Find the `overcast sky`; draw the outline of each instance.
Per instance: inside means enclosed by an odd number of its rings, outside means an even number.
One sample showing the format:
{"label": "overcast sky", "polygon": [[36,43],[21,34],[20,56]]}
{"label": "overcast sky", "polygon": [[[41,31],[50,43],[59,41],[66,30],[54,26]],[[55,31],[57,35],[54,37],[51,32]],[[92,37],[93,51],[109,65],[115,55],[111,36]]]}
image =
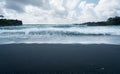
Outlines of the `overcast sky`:
{"label": "overcast sky", "polygon": [[46,24],[51,23],[49,24],[66,23],[78,23],[94,21],[100,21],[105,20],[110,17],[119,16],[120,16],[120,0],[0,0],[0,14],[4,15],[7,18],[14,19],[18,19],[22,20],[24,24],[28,24],[27,23],[31,24],[35,24],[35,23],[39,24],[43,23]]}

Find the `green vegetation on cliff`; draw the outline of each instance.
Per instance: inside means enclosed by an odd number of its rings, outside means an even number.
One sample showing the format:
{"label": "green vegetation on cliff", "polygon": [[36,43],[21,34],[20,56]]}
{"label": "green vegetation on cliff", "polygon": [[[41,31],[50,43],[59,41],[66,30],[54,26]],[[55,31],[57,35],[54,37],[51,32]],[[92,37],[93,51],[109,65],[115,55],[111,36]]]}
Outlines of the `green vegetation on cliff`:
{"label": "green vegetation on cliff", "polygon": [[8,19],[4,19],[4,16],[2,15],[0,15],[0,19],[1,17],[0,22],[0,26],[17,26],[22,25],[22,21],[18,20]]}
{"label": "green vegetation on cliff", "polygon": [[117,25],[115,26],[120,25],[120,17],[116,17],[118,16],[111,18],[110,17],[107,21],[95,22],[90,22],[79,24],[75,24],[78,25],[82,25],[95,26],[104,26],[115,25]]}
{"label": "green vegetation on cliff", "polygon": [[17,26],[22,25],[22,21],[18,20],[5,19],[0,19],[0,26]]}

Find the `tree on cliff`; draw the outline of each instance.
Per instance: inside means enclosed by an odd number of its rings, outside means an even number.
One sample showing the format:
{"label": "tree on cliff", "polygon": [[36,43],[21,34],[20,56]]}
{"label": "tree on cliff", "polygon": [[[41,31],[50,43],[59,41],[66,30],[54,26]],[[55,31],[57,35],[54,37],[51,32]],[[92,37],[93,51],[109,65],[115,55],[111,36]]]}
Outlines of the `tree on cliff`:
{"label": "tree on cliff", "polygon": [[117,16],[113,18],[109,18],[107,21],[107,24],[116,25],[120,25],[120,17]]}
{"label": "tree on cliff", "polygon": [[5,17],[2,15],[0,15],[0,18],[3,19]]}

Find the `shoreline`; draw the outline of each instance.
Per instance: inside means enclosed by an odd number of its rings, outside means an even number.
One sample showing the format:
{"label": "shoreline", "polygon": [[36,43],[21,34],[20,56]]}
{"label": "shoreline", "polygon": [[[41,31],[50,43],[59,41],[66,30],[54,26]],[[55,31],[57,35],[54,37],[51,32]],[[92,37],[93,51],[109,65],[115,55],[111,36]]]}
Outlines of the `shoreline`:
{"label": "shoreline", "polygon": [[120,59],[120,45],[111,45],[99,44],[95,44],[89,45],[91,44],[86,45],[78,44],[10,44],[8,45],[0,45],[0,72],[71,72],[94,73],[116,73],[114,74],[120,73],[119,68],[120,70],[120,63],[119,65]]}

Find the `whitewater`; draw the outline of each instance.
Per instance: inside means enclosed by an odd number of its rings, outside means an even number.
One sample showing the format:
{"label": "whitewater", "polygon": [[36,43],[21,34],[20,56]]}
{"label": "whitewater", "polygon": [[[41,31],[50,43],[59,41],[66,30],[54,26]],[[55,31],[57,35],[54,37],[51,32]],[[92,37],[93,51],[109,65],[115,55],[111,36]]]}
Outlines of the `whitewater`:
{"label": "whitewater", "polygon": [[0,27],[0,44],[22,44],[20,43],[29,44],[34,44],[32,43],[39,44],[111,44],[120,45],[120,26],[92,26],[80,25],[64,24],[39,24],[26,24],[22,26],[10,26]]}

